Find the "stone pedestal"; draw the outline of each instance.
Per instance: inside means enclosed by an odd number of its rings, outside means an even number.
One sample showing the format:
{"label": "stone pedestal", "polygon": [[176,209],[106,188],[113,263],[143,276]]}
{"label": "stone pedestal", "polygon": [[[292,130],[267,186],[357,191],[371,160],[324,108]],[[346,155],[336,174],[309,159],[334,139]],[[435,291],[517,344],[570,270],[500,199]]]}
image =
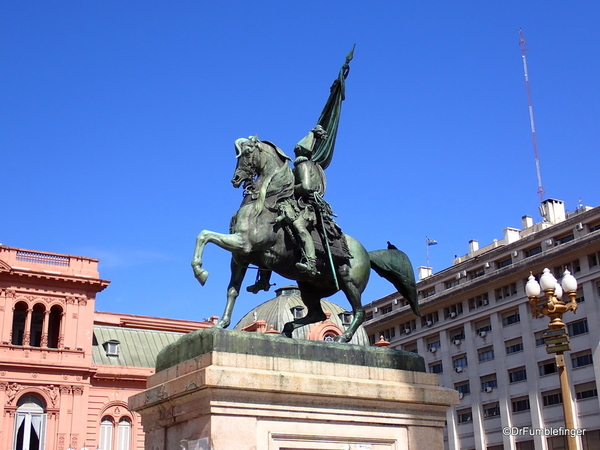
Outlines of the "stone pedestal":
{"label": "stone pedestal", "polygon": [[265,334],[207,329],[188,334],[180,341],[165,349],[157,361],[157,373],[149,378],[147,390],[130,398],[130,407],[141,415],[146,438],[145,450],[264,450],[321,449],[332,450],[443,449],[442,431],[447,408],[458,403],[458,392],[438,387],[437,375],[425,373],[423,359],[417,355],[393,350],[309,341],[297,341]]}

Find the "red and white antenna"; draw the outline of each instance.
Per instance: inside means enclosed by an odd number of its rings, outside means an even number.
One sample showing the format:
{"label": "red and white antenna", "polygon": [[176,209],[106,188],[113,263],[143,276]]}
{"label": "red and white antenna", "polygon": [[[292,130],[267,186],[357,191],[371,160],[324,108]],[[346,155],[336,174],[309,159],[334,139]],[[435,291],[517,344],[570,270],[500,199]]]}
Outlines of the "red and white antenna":
{"label": "red and white antenna", "polygon": [[531,127],[535,161],[538,185],[538,193],[540,197],[540,202],[544,202],[544,191],[542,183],[539,154],[538,151],[536,133],[534,121],[533,108],[528,74],[526,56],[526,42],[521,29],[519,29],[520,41],[524,71],[529,110],[530,122]]}

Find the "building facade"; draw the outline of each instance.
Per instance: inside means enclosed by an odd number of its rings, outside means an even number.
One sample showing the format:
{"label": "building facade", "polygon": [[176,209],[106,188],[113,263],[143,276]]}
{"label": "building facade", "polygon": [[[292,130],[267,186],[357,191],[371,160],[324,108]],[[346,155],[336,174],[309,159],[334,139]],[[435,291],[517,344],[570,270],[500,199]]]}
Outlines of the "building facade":
{"label": "building facade", "polygon": [[600,406],[597,388],[600,368],[600,208],[580,207],[567,215],[562,201],[550,199],[542,203],[543,222],[534,223],[530,216],[522,217],[523,229],[505,228],[503,238],[481,249],[476,241],[469,242],[469,253],[455,259],[452,266],[432,275],[430,268],[420,267],[417,286],[422,317],[415,316],[399,293],[390,294],[367,305],[366,329],[372,344],[382,336],[391,343],[390,347],[419,353],[424,356],[429,372],[439,374],[441,385],[459,390],[460,404],[448,410],[445,445],[450,450],[498,450],[502,449],[537,450],[557,450],[566,448],[564,436],[541,436],[539,430],[564,428],[562,398],[554,355],[546,352],[543,333],[548,327],[548,317],[533,319],[524,287],[531,272],[538,279],[544,268],[549,268],[559,281],[566,267],[578,280],[577,313],[567,312],[563,318],[570,336],[571,350],[565,353],[577,427],[586,430],[579,442],[582,449],[600,449]]}
{"label": "building facade", "polygon": [[16,450],[64,450],[70,449],[127,450],[143,450],[144,436],[138,415],[128,409],[127,398],[145,389],[147,377],[154,372],[156,355],[165,346],[190,331],[212,326],[216,318],[201,322],[99,312],[95,312],[95,298],[110,282],[99,277],[98,260],[85,257],[33,251],[0,245],[0,404],[3,410],[0,422],[0,448]]}

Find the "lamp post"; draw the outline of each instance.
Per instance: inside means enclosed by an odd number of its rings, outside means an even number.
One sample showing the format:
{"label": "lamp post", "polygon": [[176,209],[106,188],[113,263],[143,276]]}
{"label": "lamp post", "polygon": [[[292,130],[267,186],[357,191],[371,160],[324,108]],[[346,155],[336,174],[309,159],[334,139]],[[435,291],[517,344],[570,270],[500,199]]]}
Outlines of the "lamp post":
{"label": "lamp post", "polygon": [[[566,268],[562,279],[562,288],[548,268],[544,268],[539,284],[531,273],[526,286],[526,293],[529,299],[532,314],[534,318],[544,315],[550,318],[549,330],[544,333],[544,337],[547,353],[554,353],[558,370],[566,429],[571,430],[575,429],[575,421],[571,396],[571,391],[565,364],[564,351],[570,350],[569,338],[566,327],[562,319],[562,315],[569,310],[576,312],[578,305],[576,301],[577,293],[577,281]],[[566,438],[568,450],[578,450],[579,446],[576,437],[567,432]],[[563,291],[568,296],[570,301],[566,303],[562,301]],[[543,289],[546,298],[540,299],[540,294]]]}

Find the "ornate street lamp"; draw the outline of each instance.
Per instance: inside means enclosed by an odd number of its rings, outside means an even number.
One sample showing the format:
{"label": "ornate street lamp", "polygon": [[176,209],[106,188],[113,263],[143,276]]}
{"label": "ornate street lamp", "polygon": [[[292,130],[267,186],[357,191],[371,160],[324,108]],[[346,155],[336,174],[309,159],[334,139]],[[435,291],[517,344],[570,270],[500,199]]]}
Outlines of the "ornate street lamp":
{"label": "ornate street lamp", "polygon": [[[542,315],[550,317],[549,330],[543,333],[547,353],[554,353],[559,375],[565,424],[566,429],[571,430],[575,429],[575,423],[568,373],[565,366],[564,351],[570,350],[569,338],[566,327],[562,319],[562,315],[569,310],[576,312],[578,305],[576,301],[577,293],[577,281],[566,268],[562,279],[562,288],[548,268],[544,268],[539,284],[531,273],[526,286],[526,293],[529,299],[532,313],[535,319]],[[568,450],[578,450],[577,438],[568,433],[566,437]],[[566,303],[562,301],[563,291],[568,296],[570,301]],[[540,294],[543,289],[546,298],[540,299]]]}

